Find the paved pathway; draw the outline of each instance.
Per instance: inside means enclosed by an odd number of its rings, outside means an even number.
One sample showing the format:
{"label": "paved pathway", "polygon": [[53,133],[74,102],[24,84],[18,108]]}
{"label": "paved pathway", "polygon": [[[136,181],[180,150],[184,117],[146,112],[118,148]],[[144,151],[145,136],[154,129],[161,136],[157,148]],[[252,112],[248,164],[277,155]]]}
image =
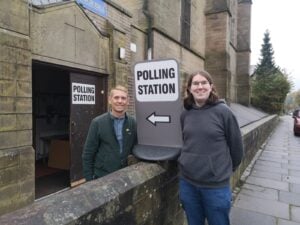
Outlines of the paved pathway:
{"label": "paved pathway", "polygon": [[283,116],[273,133],[269,138],[267,142],[251,168],[249,175],[245,178],[245,182],[242,186],[239,193],[235,199],[231,215],[231,221],[232,225],[300,225],[300,137],[294,136],[292,128],[293,124],[293,119],[289,116]]}

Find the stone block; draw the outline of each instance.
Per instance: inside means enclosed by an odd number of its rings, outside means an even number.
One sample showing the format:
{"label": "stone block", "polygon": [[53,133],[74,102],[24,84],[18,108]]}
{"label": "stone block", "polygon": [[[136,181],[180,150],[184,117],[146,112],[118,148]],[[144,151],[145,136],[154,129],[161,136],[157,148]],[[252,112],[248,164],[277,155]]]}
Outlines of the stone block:
{"label": "stone block", "polygon": [[0,151],[0,169],[4,169],[10,167],[16,167],[18,165],[19,161],[19,151],[16,149],[11,150],[11,149],[8,150],[6,149]]}
{"label": "stone block", "polygon": [[17,96],[16,95],[16,82],[13,80],[0,80],[0,96],[11,97]]}
{"label": "stone block", "polygon": [[0,132],[0,144],[1,142],[0,149],[2,149],[16,147],[17,145],[17,132],[15,131],[7,131],[3,132]]}
{"label": "stone block", "polygon": [[0,144],[1,142],[0,149],[2,149],[15,147],[22,146],[31,146],[32,144],[32,130],[23,130],[19,131],[8,131],[0,132]]}
{"label": "stone block", "polygon": [[0,95],[0,103],[1,107],[0,108],[0,112],[1,114],[10,113],[14,113],[16,112],[15,99],[16,98],[10,97],[1,97]]}
{"label": "stone block", "polygon": [[25,35],[29,35],[29,14],[28,3],[25,1],[12,0],[10,1],[0,1],[0,26],[6,29],[16,31],[14,32],[20,33]]}
{"label": "stone block", "polygon": [[154,206],[155,208],[152,197],[152,193],[145,193],[144,197],[138,201],[134,203],[133,208],[134,206],[135,212],[135,219],[137,224],[144,224],[149,218],[149,217],[152,213]]}
{"label": "stone block", "polygon": [[17,116],[14,114],[0,114],[0,132],[5,131],[11,131],[16,130],[17,124]]}
{"label": "stone block", "polygon": [[0,188],[0,194],[1,198],[0,205],[0,215],[10,212],[18,208],[17,206],[19,201],[19,186],[15,183],[7,186],[5,186],[2,188]]}
{"label": "stone block", "polygon": [[31,68],[32,70],[31,64],[29,65],[18,65],[14,66],[16,67],[16,76],[17,80],[22,81],[26,81],[31,82],[32,80],[32,73]]}
{"label": "stone block", "polygon": [[17,64],[26,65],[31,65],[31,51],[22,49],[16,49],[14,55],[15,55]]}
{"label": "stone block", "polygon": [[0,57],[0,61],[2,62],[14,64],[15,63],[15,59],[13,58],[12,49],[13,49],[12,47],[8,47],[3,45],[0,45],[0,53],[1,51]]}
{"label": "stone block", "polygon": [[22,131],[17,131],[16,133],[16,137],[17,145],[15,146],[29,146],[27,145],[31,146],[32,144],[32,130],[24,130]]}
{"label": "stone block", "polygon": [[26,147],[22,148],[5,150],[0,150],[0,194],[1,198],[0,207],[0,215],[7,212],[15,210],[31,203],[34,201],[35,180],[34,167],[35,163],[34,162],[35,158],[34,151],[32,147]]}
{"label": "stone block", "polygon": [[27,50],[15,48],[16,47],[0,45],[0,52],[1,52],[0,56],[0,60],[3,62],[15,64],[30,65],[31,63],[31,52]]}
{"label": "stone block", "polygon": [[16,103],[15,102],[16,112],[18,113],[31,113],[32,111],[32,99],[30,98],[17,98],[15,99]]}
{"label": "stone block", "polygon": [[32,95],[32,86],[31,82],[23,81],[17,81],[16,90],[16,95],[19,97],[31,97]]}
{"label": "stone block", "polygon": [[19,130],[25,130],[32,129],[32,114],[17,114],[16,117],[16,128]]}
{"label": "stone block", "polygon": [[20,177],[20,181],[24,182],[26,183],[27,181],[32,182],[35,176],[35,152],[31,145],[29,146],[28,146],[20,148],[20,159],[19,163],[20,171],[19,170]]}
{"label": "stone block", "polygon": [[[20,198],[18,202],[18,205],[21,206],[28,205],[34,202],[35,198],[35,180],[34,173],[32,174],[34,175],[29,178],[27,178],[28,176],[25,177],[26,179],[21,180],[19,184],[20,184]],[[32,175],[31,173],[30,175]]]}
{"label": "stone block", "polygon": [[9,167],[4,169],[0,169],[0,189],[6,186],[13,184],[17,184],[19,181],[19,171],[17,167],[15,166],[13,167]]}
{"label": "stone block", "polygon": [[11,63],[5,62],[0,62],[0,79],[7,80],[15,80],[16,76],[16,70],[17,72],[16,65]]}
{"label": "stone block", "polygon": [[0,30],[0,45],[10,46],[14,46],[15,48],[26,49],[30,49],[30,40],[28,37],[22,36],[17,33],[9,32],[11,33],[5,32],[1,32]]}

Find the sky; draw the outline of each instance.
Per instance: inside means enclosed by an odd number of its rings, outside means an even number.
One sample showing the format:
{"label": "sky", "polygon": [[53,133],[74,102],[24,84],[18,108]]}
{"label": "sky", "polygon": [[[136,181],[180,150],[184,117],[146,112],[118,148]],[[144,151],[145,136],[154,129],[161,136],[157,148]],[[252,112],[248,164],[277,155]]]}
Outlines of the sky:
{"label": "sky", "polygon": [[251,29],[251,65],[255,65],[259,62],[261,46],[262,46],[265,31],[269,29],[270,37],[270,41],[273,47],[275,64],[286,71],[289,75],[294,84],[292,91],[300,90],[300,32],[300,0],[252,0]]}

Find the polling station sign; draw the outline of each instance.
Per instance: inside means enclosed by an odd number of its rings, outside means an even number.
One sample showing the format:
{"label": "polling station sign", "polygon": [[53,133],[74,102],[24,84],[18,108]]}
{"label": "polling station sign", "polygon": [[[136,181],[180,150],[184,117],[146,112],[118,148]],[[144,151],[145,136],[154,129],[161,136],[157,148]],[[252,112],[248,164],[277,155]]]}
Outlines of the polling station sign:
{"label": "polling station sign", "polygon": [[171,101],[175,101],[179,98],[178,87],[178,65],[175,60],[169,59],[171,60],[166,60],[147,62],[142,62],[135,65],[134,69],[135,77],[136,95],[137,101],[142,102],[156,102]]}
{"label": "polling station sign", "polygon": [[135,64],[134,69],[135,91],[135,104],[137,124],[138,143],[133,150],[133,154],[138,158],[148,160],[167,160],[175,158],[179,153],[182,146],[182,136],[180,124],[180,116],[182,109],[182,101],[180,97],[180,82],[178,62],[174,59],[165,59],[163,60],[154,60],[139,62]]}
{"label": "polling station sign", "polygon": [[79,83],[72,83],[72,104],[79,104],[88,105],[95,104],[95,94],[96,90],[95,89],[95,85]]}

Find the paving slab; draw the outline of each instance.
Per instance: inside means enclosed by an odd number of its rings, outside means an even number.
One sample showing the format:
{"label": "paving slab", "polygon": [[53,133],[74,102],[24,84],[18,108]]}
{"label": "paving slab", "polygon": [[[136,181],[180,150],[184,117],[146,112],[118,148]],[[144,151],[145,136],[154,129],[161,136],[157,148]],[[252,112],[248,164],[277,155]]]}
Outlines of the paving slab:
{"label": "paving slab", "polygon": [[247,196],[251,196],[264,199],[274,200],[278,200],[279,196],[279,191],[274,189],[258,186],[249,184],[245,184],[240,192],[240,194],[247,195]]}
{"label": "paving slab", "polygon": [[290,191],[294,193],[299,193],[300,195],[300,184],[296,184],[292,183],[291,185],[290,183]]}
{"label": "paving slab", "polygon": [[282,164],[279,162],[274,162],[267,160],[261,160],[261,158],[260,158],[256,161],[256,165],[260,165],[272,167],[277,167],[281,168]]}
{"label": "paving slab", "polygon": [[288,169],[286,168],[280,168],[276,167],[276,168],[264,165],[254,165],[254,170],[258,170],[262,171],[273,172],[283,174],[288,174]]}
{"label": "paving slab", "polygon": [[299,171],[300,173],[300,166],[299,165],[291,164],[284,164],[283,163],[282,168],[286,168],[292,170]]}
{"label": "paving slab", "polygon": [[300,156],[297,154],[291,154],[287,156],[286,156],[288,160],[300,160]]}
{"label": "paving slab", "polygon": [[270,179],[265,178],[255,177],[250,175],[247,179],[245,183],[252,184],[264,187],[271,188],[279,190],[283,190],[288,191],[289,189],[289,184],[286,182],[278,181]]}
{"label": "paving slab", "polygon": [[268,154],[272,153],[274,158],[275,157],[277,156],[275,155],[282,156],[288,156],[288,152],[287,152],[285,147],[280,147],[280,152],[278,148],[278,147],[267,145],[264,149],[265,153],[270,153]]}
{"label": "paving slab", "polygon": [[289,175],[297,177],[300,177],[300,171],[291,169],[289,171]]}
{"label": "paving slab", "polygon": [[289,163],[289,160],[287,158],[281,157],[271,157],[273,158],[266,156],[260,156],[259,159],[262,160],[273,162],[285,163]]}
{"label": "paving slab", "polygon": [[279,201],[287,203],[295,206],[299,206],[300,208],[300,194],[296,193],[289,192],[285,191],[279,191]]}
{"label": "paving slab", "polygon": [[295,159],[289,160],[289,164],[294,165],[300,166],[300,156],[299,159]]}
{"label": "paving slab", "polygon": [[300,207],[295,206],[291,206],[291,220],[295,222],[300,222]]}
{"label": "paving slab", "polygon": [[278,173],[268,172],[267,171],[253,170],[251,174],[251,176],[257,177],[266,178],[274,180],[282,181],[282,177],[287,177],[287,175],[282,175]]}
{"label": "paving slab", "polygon": [[285,219],[289,219],[289,204],[280,202],[278,201],[271,200],[259,198],[251,196],[252,197],[243,194],[239,194],[236,199],[233,206],[247,210],[249,210],[260,213]]}
{"label": "paving slab", "polygon": [[241,208],[233,207],[231,211],[231,225],[276,225],[276,221],[274,217],[251,211],[242,209]]}
{"label": "paving slab", "polygon": [[275,152],[277,153],[270,151],[268,151],[264,149],[263,153],[262,151],[261,157],[266,157],[270,159],[281,159],[289,155],[287,154],[289,153]]}
{"label": "paving slab", "polygon": [[300,223],[286,220],[280,219],[278,221],[278,225],[300,225]]}
{"label": "paving slab", "polygon": [[294,176],[282,176],[282,181],[290,183],[299,184],[300,184],[300,177]]}

